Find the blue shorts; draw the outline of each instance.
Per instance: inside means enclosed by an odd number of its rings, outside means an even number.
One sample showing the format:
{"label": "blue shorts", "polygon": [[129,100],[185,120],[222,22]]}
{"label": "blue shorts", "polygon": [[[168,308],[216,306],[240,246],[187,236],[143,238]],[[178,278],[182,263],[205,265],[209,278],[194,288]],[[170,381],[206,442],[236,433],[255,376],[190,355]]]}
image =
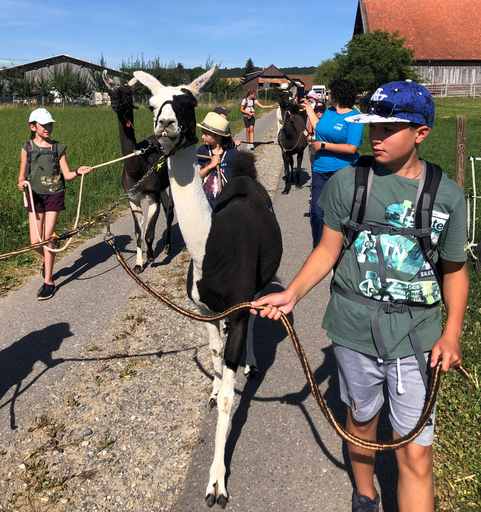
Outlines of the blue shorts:
{"label": "blue shorts", "polygon": [[[383,383],[387,380],[390,410],[389,416],[392,427],[401,437],[406,435],[414,429],[422,414],[425,404],[426,390],[419,369],[418,363],[414,355],[399,359],[399,368],[396,360],[387,360],[381,363],[374,357],[363,354],[333,343],[334,352],[337,360],[341,395],[342,401],[350,407],[353,416],[356,421],[363,422],[369,421],[377,414],[384,402]],[[414,439],[413,443],[423,446],[431,446],[433,442],[435,409],[431,417],[419,436]],[[424,353],[427,361],[430,353]]]}

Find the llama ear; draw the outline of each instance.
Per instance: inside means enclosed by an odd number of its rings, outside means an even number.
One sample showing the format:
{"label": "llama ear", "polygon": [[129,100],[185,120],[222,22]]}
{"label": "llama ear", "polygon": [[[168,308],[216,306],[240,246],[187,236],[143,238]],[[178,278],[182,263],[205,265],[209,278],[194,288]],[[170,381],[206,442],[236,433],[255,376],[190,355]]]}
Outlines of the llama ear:
{"label": "llama ear", "polygon": [[108,76],[107,71],[108,70],[104,70],[102,73],[102,77],[104,82],[109,89],[112,90],[116,89],[118,86],[114,81],[113,79]]}
{"label": "llama ear", "polygon": [[196,79],[193,83],[188,86],[188,88],[193,94],[197,99],[201,95],[208,86],[214,77],[219,67],[217,63],[215,63],[211,70],[208,71]]}
{"label": "llama ear", "polygon": [[139,79],[134,76],[127,84],[131,89],[133,89],[135,85],[139,80]]}
{"label": "llama ear", "polygon": [[133,73],[135,78],[139,81],[145,86],[149,88],[154,96],[158,94],[164,87],[156,78],[149,74],[145,72],[141,71],[136,71]]}

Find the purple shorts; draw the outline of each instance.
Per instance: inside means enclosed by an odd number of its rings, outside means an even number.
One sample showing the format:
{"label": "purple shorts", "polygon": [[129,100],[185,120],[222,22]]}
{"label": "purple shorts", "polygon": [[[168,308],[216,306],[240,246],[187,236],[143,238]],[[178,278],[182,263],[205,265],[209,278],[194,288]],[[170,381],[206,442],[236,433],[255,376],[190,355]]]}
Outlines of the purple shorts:
{"label": "purple shorts", "polygon": [[[41,194],[37,194],[33,191],[34,206],[36,213],[42,213],[50,211],[61,211],[66,209],[64,203],[65,195],[63,191],[57,193],[48,195]],[[30,201],[30,195],[26,192],[27,202],[28,204],[26,208],[27,212],[32,212]]]}

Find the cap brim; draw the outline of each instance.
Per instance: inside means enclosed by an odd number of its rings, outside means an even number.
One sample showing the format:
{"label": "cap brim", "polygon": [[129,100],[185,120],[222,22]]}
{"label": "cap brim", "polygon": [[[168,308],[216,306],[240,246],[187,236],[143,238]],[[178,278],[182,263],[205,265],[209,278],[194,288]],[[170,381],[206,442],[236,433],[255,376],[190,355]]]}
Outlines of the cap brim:
{"label": "cap brim", "polygon": [[405,119],[401,119],[396,117],[385,117],[379,116],[375,114],[363,113],[365,114],[359,114],[345,118],[345,121],[355,123],[367,124],[372,123],[411,123],[411,121]]}

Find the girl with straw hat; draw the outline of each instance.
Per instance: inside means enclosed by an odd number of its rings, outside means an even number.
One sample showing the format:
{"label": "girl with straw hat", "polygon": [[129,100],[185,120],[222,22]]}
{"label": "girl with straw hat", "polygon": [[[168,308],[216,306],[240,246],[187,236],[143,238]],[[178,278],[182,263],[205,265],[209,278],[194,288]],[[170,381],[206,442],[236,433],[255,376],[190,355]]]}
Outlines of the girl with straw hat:
{"label": "girl with straw hat", "polygon": [[223,186],[231,177],[231,166],[232,160],[237,151],[229,131],[229,124],[227,120],[220,115],[214,112],[209,112],[202,123],[197,124],[202,130],[202,139],[204,144],[198,148],[197,154],[201,177],[204,179],[204,188],[211,207],[214,209]]}

